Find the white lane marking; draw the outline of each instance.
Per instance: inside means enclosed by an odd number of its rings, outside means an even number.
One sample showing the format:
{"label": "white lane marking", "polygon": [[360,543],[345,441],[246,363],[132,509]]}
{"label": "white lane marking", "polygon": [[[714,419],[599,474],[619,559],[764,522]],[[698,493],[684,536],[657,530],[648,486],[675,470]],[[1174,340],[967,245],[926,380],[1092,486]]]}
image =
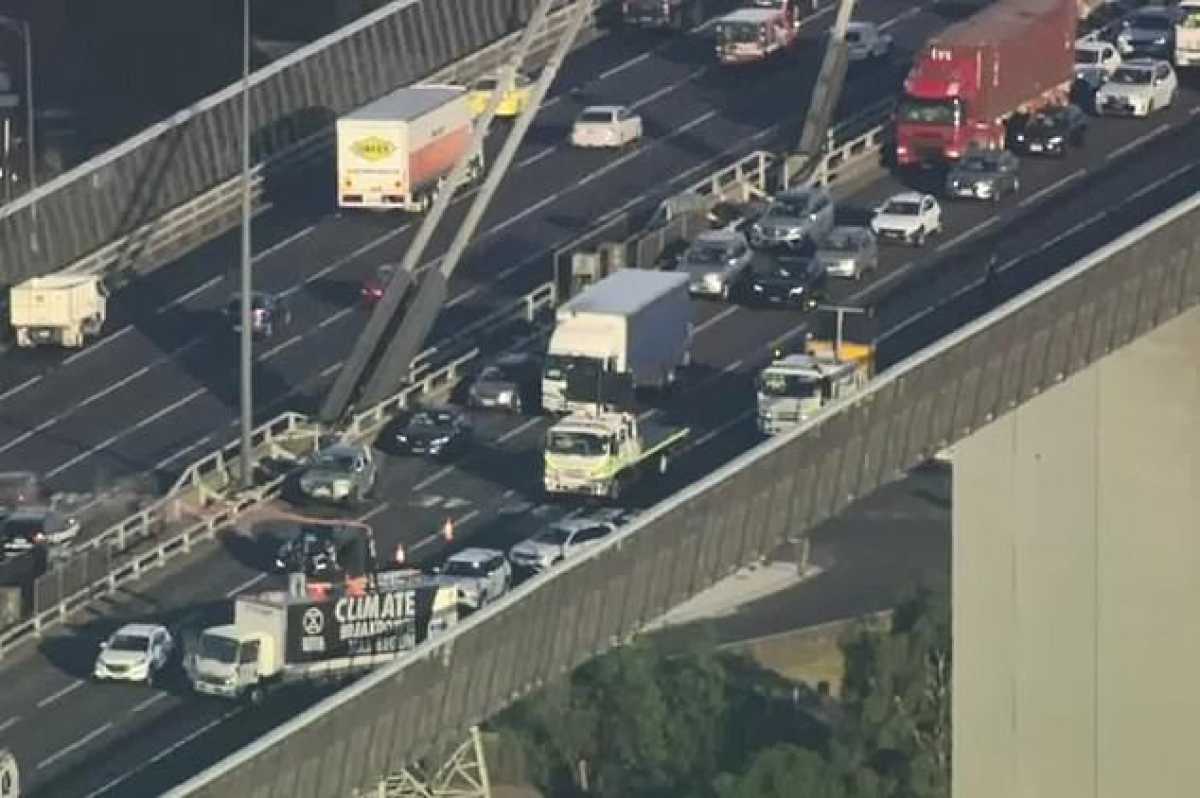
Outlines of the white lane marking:
{"label": "white lane marking", "polygon": [[921,6],[917,6],[897,15],[878,25],[877,28],[880,31],[884,31],[903,21],[918,15],[925,9]]}
{"label": "white lane marking", "polygon": [[751,409],[741,413],[729,421],[710,431],[695,441],[690,448],[696,448],[704,445],[713,439],[739,424],[750,418],[756,413],[756,409]]}
{"label": "white lane marking", "polygon": [[160,315],[169,311],[187,302],[199,294],[218,284],[224,279],[224,275],[218,275],[181,295],[164,306],[155,311],[155,315]]}
{"label": "white lane marking", "polygon": [[650,58],[655,51],[648,51],[621,64],[600,73],[598,77],[599,80],[604,80]]}
{"label": "white lane marking", "polygon": [[390,503],[385,501],[371,509],[356,519],[357,522],[364,523],[369,519],[385,511],[390,507]]}
{"label": "white lane marking", "polygon": [[300,334],[296,334],[290,338],[280,343],[261,353],[256,359],[258,361],[265,361],[271,358],[275,355],[293,345],[301,341],[304,336]]}
{"label": "white lane marking", "polygon": [[0,723],[0,733],[4,732],[15,725],[21,720],[21,716],[14,716]]}
{"label": "white lane marking", "polygon": [[113,728],[113,722],[108,722],[88,733],[83,737],[44,759],[37,764],[37,769],[44,769],[60,759],[72,753]]}
{"label": "white lane marking", "polygon": [[631,110],[635,110],[673,92],[681,87],[686,85],[708,72],[710,68],[706,66],[694,70],[682,79],[676,82],[660,88],[650,94],[639,99],[628,106]]}
{"label": "white lane marking", "polygon": [[143,763],[110,781],[86,796],[86,798],[94,798],[107,793],[137,774],[159,761],[203,734],[240,713],[244,710],[240,707],[229,711],[182,738]]}
{"label": "white lane marking", "polygon": [[1032,194],[1022,200],[1018,203],[1018,207],[1026,207],[1035,203],[1047,195],[1060,189],[1069,183],[1081,177],[1086,174],[1086,170],[1081,168]]}
{"label": "white lane marking", "polygon": [[77,680],[37,702],[36,706],[40,709],[43,708],[74,691],[83,685],[83,680]]}
{"label": "white lane marking", "polygon": [[127,325],[114,333],[97,341],[86,348],[75,353],[64,359],[60,365],[68,365],[87,355],[99,350],[111,342],[120,338],[133,330],[132,325]]}
{"label": "white lane marking", "polygon": [[212,437],[211,434],[203,437],[192,444],[159,461],[155,465],[155,470],[161,470],[176,460],[200,447],[210,441]]}
{"label": "white lane marking", "polygon": [[1176,179],[1181,175],[1196,168],[1196,163],[1191,163],[1181,167],[1143,187],[1133,194],[1126,197],[1122,204],[1127,204],[1147,194]]}
{"label": "white lane marking", "polygon": [[551,155],[560,148],[554,145],[521,160],[516,163],[516,167],[519,169],[537,162]]}
{"label": "white lane marking", "polygon": [[1167,123],[1163,123],[1153,130],[1112,151],[1106,155],[1106,160],[1110,161],[1118,158],[1132,150],[1140,147],[1171,129],[1171,125]]}
{"label": "white lane marking", "polygon": [[260,573],[228,591],[225,594],[225,598],[232,598],[266,579],[268,575],[265,573]]}
{"label": "white lane marking", "polygon": [[164,692],[158,692],[130,709],[131,714],[139,713],[147,709],[154,704],[166,698],[168,694]]}
{"label": "white lane marking", "polygon": [[46,478],[52,478],[95,454],[108,448],[123,438],[185,405],[205,393],[206,388],[198,388],[179,400],[105,440],[46,472]]}
{"label": "white lane marking", "polygon": [[1035,254],[1044,251],[1053,247],[1062,241],[1085,228],[1101,220],[1108,215],[1107,211],[1100,212],[1074,225],[1040,245],[1034,252],[1028,254]]}
{"label": "white lane marking", "polygon": [[[409,548],[411,552],[442,539],[441,531],[430,534]],[[455,528],[465,524],[478,516],[480,512],[477,508],[463,515],[451,520]]]}
{"label": "white lane marking", "polygon": [[735,305],[731,305],[709,319],[694,327],[693,333],[701,332],[709,327],[718,323],[738,312],[739,306]]}
{"label": "white lane marking", "polygon": [[998,215],[994,215],[977,225],[969,229],[964,231],[943,243],[936,248],[934,252],[943,252],[977,235],[989,227],[999,222],[1001,217]]}
{"label": "white lane marking", "polygon": [[496,443],[504,443],[519,435],[543,421],[539,416],[528,420],[516,427],[504,433],[496,439]]}
{"label": "white lane marking", "polygon": [[415,484],[412,489],[413,492],[421,492],[453,471],[453,466],[448,465],[438,470],[437,472]]}
{"label": "white lane marking", "polygon": [[43,374],[30,378],[16,386],[0,394],[0,402],[38,383],[43,379]]}

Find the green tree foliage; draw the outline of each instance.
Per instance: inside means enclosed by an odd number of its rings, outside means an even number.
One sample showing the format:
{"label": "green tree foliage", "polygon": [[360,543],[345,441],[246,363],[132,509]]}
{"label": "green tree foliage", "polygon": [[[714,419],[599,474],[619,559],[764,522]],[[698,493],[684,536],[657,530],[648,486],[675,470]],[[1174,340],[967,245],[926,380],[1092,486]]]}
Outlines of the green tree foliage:
{"label": "green tree foliage", "polygon": [[862,635],[845,647],[847,668],[844,689],[845,722],[839,732],[834,758],[841,768],[851,772],[869,769],[879,776],[888,794],[900,798],[948,798],[950,769],[950,712],[951,646],[948,596],[923,589],[897,609],[890,635]]}
{"label": "green tree foliage", "polygon": [[724,774],[715,781],[716,798],[849,798],[853,793],[849,792],[845,779],[819,753],[789,744],[780,744],[759,752],[746,772],[737,776]]}

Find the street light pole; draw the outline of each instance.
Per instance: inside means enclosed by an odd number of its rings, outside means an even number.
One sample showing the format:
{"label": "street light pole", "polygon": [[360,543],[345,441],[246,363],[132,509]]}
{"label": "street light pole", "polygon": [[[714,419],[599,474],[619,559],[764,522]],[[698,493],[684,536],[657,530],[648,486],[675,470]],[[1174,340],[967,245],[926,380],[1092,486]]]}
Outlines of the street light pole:
{"label": "street light pole", "polygon": [[253,357],[251,315],[252,311],[250,162],[250,104],[249,100],[250,52],[250,0],[243,0],[243,64],[242,87],[242,186],[241,261],[240,280],[241,284],[240,389],[241,431],[240,479],[243,489],[253,485],[253,470],[251,436],[253,420]]}
{"label": "street light pole", "polygon": [[32,56],[33,42],[30,21],[24,20],[23,27],[26,61],[25,67],[27,132],[28,140],[27,148],[30,190],[34,191],[37,187],[37,180],[35,168],[35,110],[33,86],[33,61]]}

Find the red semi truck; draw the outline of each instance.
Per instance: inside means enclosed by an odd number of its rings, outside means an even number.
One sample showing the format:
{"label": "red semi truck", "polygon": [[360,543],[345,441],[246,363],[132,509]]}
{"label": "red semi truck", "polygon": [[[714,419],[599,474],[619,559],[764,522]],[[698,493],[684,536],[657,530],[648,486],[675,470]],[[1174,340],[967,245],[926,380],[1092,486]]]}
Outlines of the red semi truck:
{"label": "red semi truck", "polygon": [[907,76],[896,114],[896,161],[899,167],[958,160],[971,146],[1001,150],[1005,145],[1005,122],[1012,114],[1067,101],[1074,68],[1074,45],[1077,13],[1076,0],[1000,0],[978,13],[950,27],[926,45]]}

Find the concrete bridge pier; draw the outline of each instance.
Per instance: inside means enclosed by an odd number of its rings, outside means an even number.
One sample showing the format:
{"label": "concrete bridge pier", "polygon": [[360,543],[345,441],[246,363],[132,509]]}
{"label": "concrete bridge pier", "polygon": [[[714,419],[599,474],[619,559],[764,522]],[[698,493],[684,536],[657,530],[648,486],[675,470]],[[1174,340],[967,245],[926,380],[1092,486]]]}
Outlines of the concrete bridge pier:
{"label": "concrete bridge pier", "polygon": [[1194,309],[1056,386],[955,446],[953,462],[953,597],[954,615],[953,794],[955,798],[1194,798],[1200,795],[1200,508],[1200,309]]}

